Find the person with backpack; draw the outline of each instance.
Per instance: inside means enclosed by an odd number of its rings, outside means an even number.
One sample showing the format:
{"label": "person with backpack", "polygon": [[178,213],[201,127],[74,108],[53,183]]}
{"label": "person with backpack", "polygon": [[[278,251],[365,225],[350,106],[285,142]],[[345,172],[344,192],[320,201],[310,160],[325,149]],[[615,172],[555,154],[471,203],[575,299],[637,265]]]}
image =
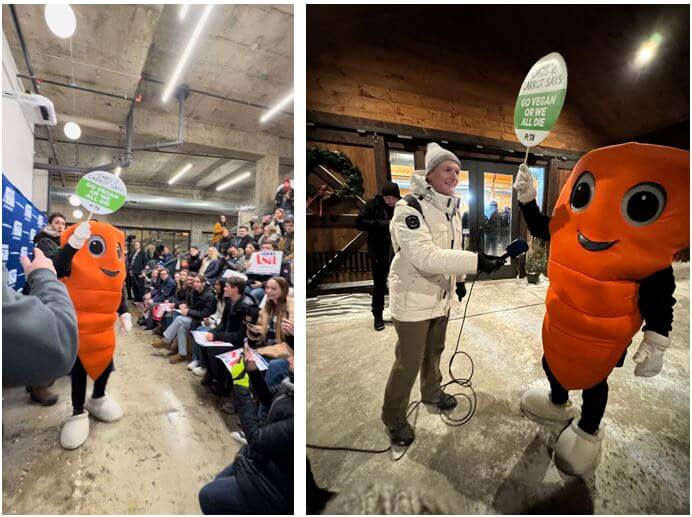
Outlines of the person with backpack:
{"label": "person with backpack", "polygon": [[396,356],[387,384],[382,411],[382,419],[389,432],[392,444],[409,445],[414,439],[414,433],[406,417],[411,391],[419,371],[421,378],[421,395],[424,403],[435,405],[441,410],[450,410],[456,406],[456,398],[441,391],[442,375],[440,369],[440,359],[444,348],[447,325],[454,293],[461,299],[465,294],[465,274],[490,273],[497,270],[505,263],[500,257],[462,250],[461,234],[462,223],[459,211],[459,199],[455,194],[461,163],[456,155],[433,142],[426,147],[425,170],[414,171],[411,182],[411,192],[396,204],[390,228],[394,257],[389,275],[390,309],[397,335]]}
{"label": "person with backpack", "polygon": [[360,209],[356,222],[356,229],[367,232],[367,243],[373,279],[372,306],[372,311],[374,319],[374,330],[379,331],[384,330],[385,326],[383,320],[384,300],[387,284],[387,278],[392,257],[392,251],[389,227],[392,218],[394,207],[401,197],[398,184],[394,182],[388,181],[382,186],[381,195],[376,195],[364,205]]}

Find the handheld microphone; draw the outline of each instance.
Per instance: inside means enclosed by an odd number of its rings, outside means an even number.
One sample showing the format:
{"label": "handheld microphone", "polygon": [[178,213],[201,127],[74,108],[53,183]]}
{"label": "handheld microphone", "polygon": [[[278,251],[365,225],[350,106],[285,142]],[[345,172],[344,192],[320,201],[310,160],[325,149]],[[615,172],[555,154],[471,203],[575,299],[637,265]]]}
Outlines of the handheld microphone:
{"label": "handheld microphone", "polygon": [[518,238],[511,242],[506,248],[506,253],[499,257],[504,260],[510,257],[514,259],[518,257],[524,253],[529,249],[528,245],[524,239]]}

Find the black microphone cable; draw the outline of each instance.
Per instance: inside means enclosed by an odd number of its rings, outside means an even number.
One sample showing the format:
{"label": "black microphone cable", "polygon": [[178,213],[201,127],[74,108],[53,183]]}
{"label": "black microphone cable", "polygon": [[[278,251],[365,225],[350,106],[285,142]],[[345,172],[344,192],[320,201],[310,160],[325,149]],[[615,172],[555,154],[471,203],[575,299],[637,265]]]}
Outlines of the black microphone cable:
{"label": "black microphone cable", "polygon": [[[471,356],[460,348],[462,334],[466,318],[467,311],[471,296],[478,274],[477,274],[472,282],[468,293],[454,352],[449,359],[448,368],[448,373],[451,380],[441,386],[442,393],[451,386],[458,386],[471,392],[469,394],[462,391],[447,394],[457,399],[462,398],[468,402],[469,408],[462,416],[452,417],[449,413],[457,407],[448,410],[441,410],[440,417],[448,426],[458,427],[468,422],[475,414],[477,402],[476,393],[472,386],[471,380],[474,372],[474,364]],[[371,449],[343,446],[327,446],[307,443],[305,447],[316,450],[337,451],[378,454],[386,453],[393,449],[393,445],[380,449]],[[461,355],[467,356],[471,369],[467,377],[454,375],[453,366],[456,358]],[[406,415],[407,419],[411,416],[424,401],[416,400],[409,404]],[[406,453],[411,444],[405,446],[403,452],[393,459],[399,461]]]}

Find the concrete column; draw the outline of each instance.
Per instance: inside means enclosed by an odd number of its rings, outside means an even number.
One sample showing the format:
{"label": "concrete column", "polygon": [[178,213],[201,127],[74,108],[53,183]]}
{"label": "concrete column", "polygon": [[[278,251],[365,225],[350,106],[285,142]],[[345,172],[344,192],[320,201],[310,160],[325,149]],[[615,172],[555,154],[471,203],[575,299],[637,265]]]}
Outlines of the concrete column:
{"label": "concrete column", "polygon": [[279,171],[279,159],[278,155],[267,155],[256,162],[255,195],[255,209],[258,214],[265,214],[273,211],[275,194],[280,182]]}

